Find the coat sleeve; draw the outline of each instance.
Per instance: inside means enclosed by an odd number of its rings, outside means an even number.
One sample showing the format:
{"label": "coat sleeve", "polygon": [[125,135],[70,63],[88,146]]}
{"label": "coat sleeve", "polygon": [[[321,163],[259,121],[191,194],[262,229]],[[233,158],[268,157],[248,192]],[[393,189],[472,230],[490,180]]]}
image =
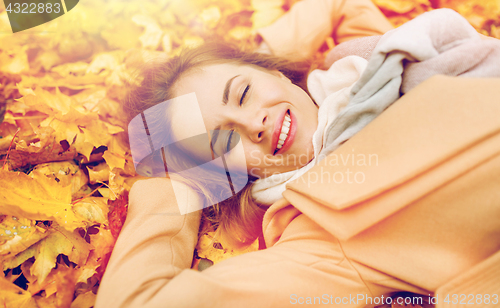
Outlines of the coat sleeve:
{"label": "coat sleeve", "polygon": [[179,213],[172,185],[169,179],[161,178],[154,178],[136,182],[131,189],[129,196],[129,207],[126,221],[116,243],[98,292],[96,308],[107,307],[147,307],[145,304],[155,297],[158,292],[168,284],[170,280],[184,269],[191,267],[194,249],[197,244],[201,210],[184,215]]}
{"label": "coat sleeve", "polygon": [[297,3],[283,16],[272,24],[257,31],[274,55],[290,57],[296,60],[303,60],[312,56],[319,48],[328,36],[332,35],[336,44],[356,38],[375,35],[381,35],[393,28],[393,26],[370,0],[304,0]]}
{"label": "coat sleeve", "polygon": [[323,229],[302,214],[287,226],[287,233],[271,248],[234,257],[219,263],[201,272],[190,269],[193,251],[196,244],[200,217],[198,212],[182,216],[176,214],[177,208],[171,185],[167,179],[149,179],[135,183],[130,193],[129,214],[115,247],[97,294],[96,308],[123,307],[159,308],[172,307],[287,307],[312,301],[323,304],[343,301],[346,307],[363,307],[364,303],[353,300],[358,294],[369,295],[368,289],[342,253],[338,241],[325,233]]}

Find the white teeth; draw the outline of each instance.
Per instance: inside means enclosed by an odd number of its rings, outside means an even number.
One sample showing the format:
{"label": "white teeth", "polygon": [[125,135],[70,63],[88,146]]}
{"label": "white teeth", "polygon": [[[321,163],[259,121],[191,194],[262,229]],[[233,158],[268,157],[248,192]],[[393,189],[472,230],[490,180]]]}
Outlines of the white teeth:
{"label": "white teeth", "polygon": [[281,149],[287,137],[290,130],[290,126],[291,120],[290,116],[287,114],[286,114],[283,122],[277,146],[277,149]]}

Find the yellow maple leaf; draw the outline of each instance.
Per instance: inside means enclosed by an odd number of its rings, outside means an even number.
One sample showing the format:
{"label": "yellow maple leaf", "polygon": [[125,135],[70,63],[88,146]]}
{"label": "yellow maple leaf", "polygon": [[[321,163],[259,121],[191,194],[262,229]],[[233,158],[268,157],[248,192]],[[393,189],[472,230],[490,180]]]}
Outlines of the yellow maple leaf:
{"label": "yellow maple leaf", "polygon": [[87,222],[92,225],[96,223],[103,224],[108,224],[107,214],[108,214],[107,198],[97,197],[88,197],[79,200],[73,207],[73,211],[80,216]]}
{"label": "yellow maple leaf", "polygon": [[88,291],[86,292],[78,295],[71,305],[70,308],[90,308],[94,306],[95,305],[96,297],[96,293],[95,295],[92,291]]}
{"label": "yellow maple leaf", "polygon": [[66,255],[70,261],[83,266],[87,259],[92,246],[85,241],[77,232],[70,232],[56,225],[57,226],[52,227],[53,232],[44,239],[35,245],[36,252],[35,255],[35,261],[30,269],[30,273],[36,277],[39,282],[43,282],[55,266],[57,257],[60,253]]}
{"label": "yellow maple leaf", "polygon": [[47,234],[44,229],[37,227],[33,221],[28,219],[9,216],[6,216],[0,224],[0,256],[2,259],[4,270],[16,267],[30,257],[29,255],[18,257],[17,254],[25,250],[33,244],[47,236]]}
{"label": "yellow maple leaf", "polygon": [[71,186],[62,186],[53,179],[42,177],[35,179],[23,173],[17,172],[11,172],[0,170],[0,185],[2,189],[0,192],[0,212],[9,215],[35,220],[55,220],[62,226],[69,230],[73,230],[84,225],[80,218],[76,217],[71,208]]}
{"label": "yellow maple leaf", "polygon": [[153,50],[157,49],[160,43],[163,33],[157,22],[149,16],[141,15],[137,14],[132,17],[132,21],[139,26],[144,27],[144,32],[139,38],[143,48],[148,49],[153,49]]}
{"label": "yellow maple leaf", "polygon": [[241,248],[232,247],[227,241],[220,237],[216,237],[216,232],[207,232],[200,237],[196,248],[199,257],[209,259],[215,264],[226,259],[249,252],[258,250],[258,240],[257,240],[249,246]]}
{"label": "yellow maple leaf", "polygon": [[47,297],[38,295],[33,297],[38,307],[49,308],[59,308],[57,304],[57,300],[55,292],[50,295],[51,296],[47,295]]}
{"label": "yellow maple leaf", "polygon": [[109,180],[109,176],[110,168],[106,163],[102,163],[98,165],[93,167],[87,166],[87,171],[88,169],[90,183],[93,184],[100,182],[108,181]]}
{"label": "yellow maple leaf", "polygon": [[424,5],[430,7],[431,5],[429,0],[416,0],[418,1],[412,0],[374,0],[374,3],[378,6],[386,10],[398,13],[399,14],[403,14],[407,13],[420,6],[420,5]]}
{"label": "yellow maple leaf", "polygon": [[27,308],[36,308],[38,307],[35,301],[32,297],[32,294],[22,289],[9,281],[0,274],[0,306],[6,307]]}
{"label": "yellow maple leaf", "polygon": [[128,156],[128,148],[124,140],[123,135],[112,138],[108,144],[108,149],[104,152],[103,157],[108,165],[110,170],[113,170],[114,168],[125,169],[125,164]]}
{"label": "yellow maple leaf", "polygon": [[72,161],[65,161],[61,162],[56,162],[39,164],[28,174],[33,178],[39,178],[40,176],[44,176],[52,178],[56,180],[60,185],[64,186],[71,185],[71,194],[73,195],[89,182],[87,175],[81,170],[77,164]]}
{"label": "yellow maple leaf", "polygon": [[20,99],[32,110],[37,110],[43,113],[50,115],[58,113],[65,114],[69,112],[72,102],[70,97],[62,94],[57,87],[54,95],[50,92],[40,88],[35,89],[34,91],[29,88],[23,88],[19,87],[19,92],[25,96]]}
{"label": "yellow maple leaf", "polygon": [[214,5],[204,9],[199,16],[203,23],[209,28],[213,28],[216,26],[219,21],[221,17],[221,11],[219,7]]}
{"label": "yellow maple leaf", "polygon": [[26,53],[28,46],[24,46],[20,48],[16,48],[17,46],[9,50],[3,50],[0,54],[0,71],[5,72],[16,74],[28,71],[30,67],[29,66],[28,57]]}
{"label": "yellow maple leaf", "polygon": [[105,228],[101,226],[96,234],[89,234],[91,244],[93,248],[90,252],[87,263],[82,267],[81,275],[78,278],[78,282],[85,282],[91,277],[98,272],[95,271],[102,265],[105,255],[111,252],[115,243],[115,239],[112,234],[110,230]]}

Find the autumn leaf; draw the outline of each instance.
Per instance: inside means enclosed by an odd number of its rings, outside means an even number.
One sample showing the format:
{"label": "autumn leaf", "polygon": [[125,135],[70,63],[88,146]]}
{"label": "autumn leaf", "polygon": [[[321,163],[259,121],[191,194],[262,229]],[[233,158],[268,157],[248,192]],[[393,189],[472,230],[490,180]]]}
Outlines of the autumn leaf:
{"label": "autumn leaf", "polygon": [[269,25],[280,17],[284,12],[282,8],[284,1],[282,0],[252,0],[251,3],[252,7],[255,11],[252,16],[253,28],[258,29]]}
{"label": "autumn leaf", "polygon": [[32,294],[22,289],[14,284],[10,282],[0,275],[0,306],[6,307],[27,308],[36,308],[38,307],[35,301],[32,297]]}
{"label": "autumn leaf", "polygon": [[74,292],[77,279],[79,275],[80,269],[69,267],[63,264],[61,264],[58,268],[55,274],[55,279],[56,283],[55,285],[57,290],[56,294],[57,304],[60,307],[66,307],[70,306],[73,300]]}
{"label": "autumn leaf", "polygon": [[15,48],[8,51],[4,50],[0,53],[0,71],[8,73],[16,74],[28,71],[29,69],[29,65],[28,58],[26,52],[27,46]]}
{"label": "autumn leaf", "polygon": [[48,115],[63,114],[61,115],[67,114],[70,110],[72,103],[71,98],[61,93],[57,87],[54,94],[41,88],[38,88],[34,90],[30,88],[21,88],[20,86],[19,91],[24,96],[20,99],[29,109],[27,110],[36,110]]}
{"label": "autumn leaf", "polygon": [[414,9],[420,5],[425,5],[430,7],[431,5],[429,1],[430,0],[400,0],[396,1],[392,0],[374,0],[375,4],[384,9],[390,11],[400,14],[404,14],[409,12]]}
{"label": "autumn leaf", "polygon": [[227,242],[223,237],[216,236],[216,232],[205,232],[199,239],[196,249],[199,257],[207,259],[211,261],[215,264],[229,258],[249,252],[253,251],[258,250],[258,240],[248,246],[241,248],[234,247]]}
{"label": "autumn leaf", "polygon": [[93,248],[90,252],[87,263],[82,267],[81,275],[78,278],[78,282],[84,282],[95,274],[101,279],[106,267],[114,245],[116,240],[111,231],[111,230],[101,226],[100,228],[95,228],[97,231],[97,233],[92,232],[90,235],[89,233],[90,243],[93,247]]}
{"label": "autumn leaf", "polygon": [[128,196],[121,195],[117,200],[109,200],[108,202],[110,209],[108,215],[110,229],[113,236],[117,238],[125,221],[127,215],[128,205]]}
{"label": "autumn leaf", "polygon": [[[30,165],[35,165],[48,162],[70,160],[76,157],[78,153],[76,152],[75,148],[64,149],[60,142],[56,142],[53,129],[49,127],[40,127],[35,130],[35,138],[36,142],[29,141],[29,143],[24,140],[21,140],[15,144],[15,148],[10,150],[7,162],[11,169],[16,169],[23,166]],[[6,154],[0,155],[5,161]]]}
{"label": "autumn leaf", "polygon": [[56,225],[57,226],[52,227],[52,232],[44,239],[35,245],[35,260],[29,272],[36,277],[38,282],[43,282],[55,266],[57,255],[62,254],[68,256],[69,260],[79,265],[83,265],[87,259],[92,246],[85,241],[77,232],[70,232]]}
{"label": "autumn leaf", "polygon": [[57,299],[55,293],[51,295],[46,297],[44,296],[35,296],[33,297],[35,300],[38,306],[38,307],[49,308],[58,308],[57,303]]}
{"label": "autumn leaf", "polygon": [[[127,116],[122,108],[127,90],[125,80],[129,80],[135,71],[151,59],[172,57],[188,46],[198,46],[208,40],[228,41],[244,48],[256,48],[255,35],[257,29],[269,25],[286,12],[297,0],[194,0],[106,2],[95,0],[86,0],[62,17],[22,33],[11,34],[8,13],[0,7],[0,151],[0,261],[5,277],[0,277],[0,307],[58,307],[89,308],[94,305],[97,291],[115,241],[127,216],[127,194],[134,182],[143,177],[136,175],[127,141]],[[496,0],[373,0],[396,27],[436,7],[449,7],[459,12],[482,34],[500,37],[500,2]],[[203,260],[200,267],[257,249],[257,242],[246,248],[238,248],[226,241],[223,235],[210,232],[200,235],[197,251],[198,260]]]}
{"label": "autumn leaf", "polygon": [[33,170],[28,174],[33,178],[38,178],[43,175],[47,177],[52,178],[57,181],[60,185],[64,186],[71,185],[71,194],[72,196],[77,192],[90,181],[87,176],[74,161],[64,161],[62,162],[55,162],[49,163],[39,164],[33,168]]}
{"label": "autumn leaf", "polygon": [[88,292],[80,294],[76,298],[71,304],[70,308],[90,308],[94,306],[96,298],[96,293],[95,295],[92,291],[88,291]]}
{"label": "autumn leaf", "polygon": [[46,237],[48,234],[45,229],[36,226],[34,221],[24,218],[19,218],[11,216],[3,217],[3,220],[0,224],[0,257],[2,261],[4,270],[17,267],[27,259],[32,256],[29,252],[20,257],[16,256],[18,253],[26,251],[33,244]]}
{"label": "autumn leaf", "polygon": [[0,193],[0,213],[6,214],[18,217],[22,217],[34,220],[56,220],[60,225],[69,230],[73,230],[84,225],[82,221],[73,212],[71,208],[71,186],[61,186],[53,179],[42,177],[35,179],[23,173],[17,172],[9,172],[1,170],[0,173],[0,186],[2,186]]}
{"label": "autumn leaf", "polygon": [[144,32],[139,38],[143,48],[150,49],[157,49],[160,43],[163,33],[157,22],[152,18],[148,16],[138,14],[132,17],[132,21],[139,26],[144,27]]}
{"label": "autumn leaf", "polygon": [[107,218],[108,212],[107,198],[97,197],[86,197],[88,198],[79,199],[78,202],[73,205],[73,211],[83,219],[87,224],[92,225],[97,223],[100,224],[108,224]]}

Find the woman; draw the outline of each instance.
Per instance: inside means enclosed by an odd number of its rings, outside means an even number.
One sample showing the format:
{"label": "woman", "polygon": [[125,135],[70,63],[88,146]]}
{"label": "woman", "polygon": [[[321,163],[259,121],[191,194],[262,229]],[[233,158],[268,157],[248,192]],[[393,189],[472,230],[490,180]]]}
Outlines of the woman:
{"label": "woman", "polygon": [[[439,77],[424,82],[362,130],[301,177],[288,185],[283,197],[264,212],[263,233],[268,249],[232,258],[202,272],[188,270],[196,241],[200,215],[199,210],[180,217],[172,181],[165,179],[151,179],[137,182],[131,191],[128,218],[117,244],[99,292],[97,307],[110,305],[139,307],[199,307],[204,306],[251,307],[277,307],[298,304],[339,304],[356,307],[386,303],[383,298],[395,291],[406,291],[426,295],[431,303],[441,305],[451,303],[462,294],[474,293],[473,300],[479,304],[498,304],[499,238],[500,196],[498,192],[500,164],[499,148],[500,128],[495,115],[500,113],[493,90],[500,85],[496,79],[473,80]],[[238,129],[245,156],[240,170],[258,168],[256,176],[263,177],[265,171],[285,172],[300,168],[309,161],[317,109],[305,92],[291,82],[299,83],[301,75],[280,66],[254,66],[256,62],[244,62],[252,56],[237,57],[233,52],[230,56],[188,71],[177,80],[169,82],[173,97],[196,91],[203,117],[211,120],[204,123],[208,131],[230,124]],[[297,127],[293,142],[278,148],[279,142],[273,136],[277,123],[288,115]],[[270,165],[261,164],[266,156],[276,156],[280,152],[305,155],[309,158],[303,163],[280,157]],[[347,175],[363,172],[366,182],[335,181],[336,172]],[[377,165],[357,164],[359,155],[377,154]],[[252,118],[244,119],[241,114],[242,109],[247,107]],[[180,150],[195,154],[195,149],[182,144]],[[213,153],[223,157],[212,137]],[[202,202],[193,193],[186,202]],[[173,128],[176,140],[184,139],[182,135]],[[338,166],[339,157],[349,163]],[[194,160],[204,161],[203,153]],[[272,90],[260,92],[270,86]]]}

